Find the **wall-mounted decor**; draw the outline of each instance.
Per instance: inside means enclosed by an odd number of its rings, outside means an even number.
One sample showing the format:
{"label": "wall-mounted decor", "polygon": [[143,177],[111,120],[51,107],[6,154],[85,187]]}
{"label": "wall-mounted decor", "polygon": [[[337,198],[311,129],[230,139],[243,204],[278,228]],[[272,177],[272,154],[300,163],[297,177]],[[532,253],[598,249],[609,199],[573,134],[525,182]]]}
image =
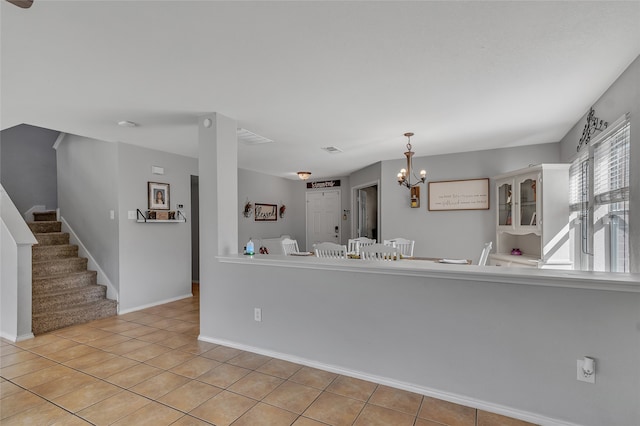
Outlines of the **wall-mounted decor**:
{"label": "wall-mounted decor", "polygon": [[325,181],[309,182],[306,185],[308,190],[309,189],[320,189],[338,187],[340,186],[340,180],[329,180]]}
{"label": "wall-mounted decor", "polygon": [[463,210],[489,210],[489,178],[482,178],[480,179],[429,182],[428,187],[428,211],[434,211]]}
{"label": "wall-mounted decor", "polygon": [[595,116],[595,110],[592,108],[590,108],[583,131],[582,135],[577,146],[577,151],[579,151],[583,145],[587,145],[590,141],[592,135],[597,131],[602,131],[608,127],[608,122],[605,121]]}
{"label": "wall-mounted decor", "polygon": [[284,218],[285,213],[286,209],[286,206],[283,204],[282,204],[279,209],[279,212],[280,218]]}
{"label": "wall-mounted decor", "polygon": [[168,183],[148,182],[148,207],[151,211],[152,209],[159,210],[169,210],[170,206],[170,186]]}
{"label": "wall-mounted decor", "polygon": [[248,200],[247,200],[244,206],[244,209],[243,214],[245,218],[249,218],[251,216],[253,207],[252,203]]}
{"label": "wall-mounted decor", "polygon": [[255,221],[277,221],[277,213],[278,209],[276,204],[261,204],[255,203]]}

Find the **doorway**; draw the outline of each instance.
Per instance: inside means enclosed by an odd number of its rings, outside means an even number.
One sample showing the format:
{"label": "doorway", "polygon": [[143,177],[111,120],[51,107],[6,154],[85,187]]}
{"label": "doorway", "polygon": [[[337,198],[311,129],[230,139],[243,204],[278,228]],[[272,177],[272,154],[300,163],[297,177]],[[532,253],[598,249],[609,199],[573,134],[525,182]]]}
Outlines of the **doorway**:
{"label": "doorway", "polygon": [[379,220],[378,213],[379,209],[378,184],[376,183],[354,188],[355,212],[355,237],[365,237],[378,240],[379,230]]}
{"label": "doorway", "polygon": [[311,251],[314,244],[322,242],[333,242],[339,244],[341,241],[341,199],[340,190],[335,191],[327,191],[307,192],[306,195],[306,241],[307,251]]}
{"label": "doorway", "polygon": [[192,268],[192,283],[199,283],[199,176],[191,175],[191,246]]}

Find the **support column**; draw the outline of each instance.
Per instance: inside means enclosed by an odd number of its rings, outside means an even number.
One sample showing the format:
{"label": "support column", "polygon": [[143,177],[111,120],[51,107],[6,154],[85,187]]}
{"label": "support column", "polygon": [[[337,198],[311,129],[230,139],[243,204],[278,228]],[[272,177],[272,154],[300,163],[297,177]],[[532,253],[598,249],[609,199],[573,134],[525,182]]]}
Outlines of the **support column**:
{"label": "support column", "polygon": [[198,129],[199,145],[199,195],[200,207],[199,211],[200,225],[200,282],[204,287],[215,275],[215,256],[238,253],[238,233],[237,130],[237,121],[217,113],[211,113],[199,117]]}

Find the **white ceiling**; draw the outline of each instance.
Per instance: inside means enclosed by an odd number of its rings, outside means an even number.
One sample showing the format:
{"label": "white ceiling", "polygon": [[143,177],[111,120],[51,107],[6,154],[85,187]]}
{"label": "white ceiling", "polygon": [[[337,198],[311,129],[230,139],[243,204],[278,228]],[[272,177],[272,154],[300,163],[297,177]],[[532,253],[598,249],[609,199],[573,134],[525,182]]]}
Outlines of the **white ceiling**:
{"label": "white ceiling", "polygon": [[[239,167],[294,179],[296,170],[310,170],[315,178],[341,176],[380,160],[403,158],[406,131],[414,131],[413,146],[417,156],[431,155],[559,141],[621,73],[640,53],[640,1],[472,2],[340,2],[86,1],[35,0],[33,7],[25,10],[1,1],[1,129],[24,123],[109,141],[120,141],[197,158],[197,115],[215,111],[238,120],[238,125],[275,142],[251,147],[239,144]],[[122,119],[138,122],[139,128],[123,128],[115,124]],[[344,152],[330,155],[320,148],[334,145]]]}

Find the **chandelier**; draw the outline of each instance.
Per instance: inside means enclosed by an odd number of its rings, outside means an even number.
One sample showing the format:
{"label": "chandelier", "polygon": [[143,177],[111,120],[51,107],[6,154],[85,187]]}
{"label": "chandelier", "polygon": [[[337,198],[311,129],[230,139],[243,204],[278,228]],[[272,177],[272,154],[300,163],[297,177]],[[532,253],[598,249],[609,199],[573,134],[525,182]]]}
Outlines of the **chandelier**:
{"label": "chandelier", "polygon": [[[407,151],[403,153],[406,157],[407,164],[406,168],[401,169],[397,176],[398,184],[409,188],[411,192],[411,200],[410,204],[413,209],[419,207],[420,199],[420,189],[418,185],[424,183],[426,178],[426,170],[420,170],[420,179],[413,172],[412,158],[414,154],[410,140],[414,133],[408,132],[403,135],[409,140],[406,145]],[[412,177],[413,176],[414,181],[412,184]]]}

